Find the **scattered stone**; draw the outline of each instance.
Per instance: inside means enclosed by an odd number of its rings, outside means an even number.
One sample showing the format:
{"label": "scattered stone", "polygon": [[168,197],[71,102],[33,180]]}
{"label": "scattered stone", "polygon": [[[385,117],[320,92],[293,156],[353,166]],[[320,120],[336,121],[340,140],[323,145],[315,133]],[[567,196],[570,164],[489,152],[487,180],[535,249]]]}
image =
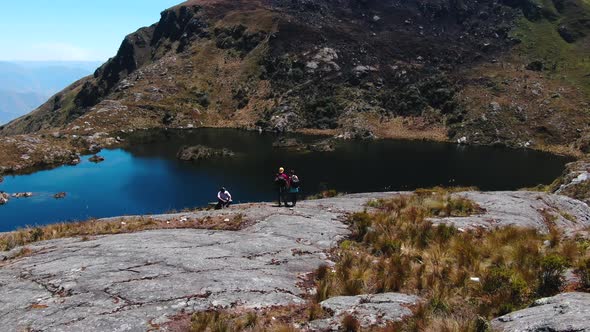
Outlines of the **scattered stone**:
{"label": "scattered stone", "polygon": [[340,66],[334,61],[338,60],[338,56],[337,51],[331,48],[325,47],[318,51],[311,61],[307,62],[306,66],[308,70],[313,71],[320,69],[325,72],[338,71],[340,70]]}
{"label": "scattered stone", "polygon": [[104,157],[96,155],[93,156],[88,159],[90,162],[97,163],[103,162],[105,159]]}
{"label": "scattered stone", "polygon": [[225,148],[221,149],[215,149],[211,148],[201,145],[195,146],[185,146],[181,148],[177,154],[177,158],[181,160],[188,161],[194,161],[203,160],[220,157],[231,157],[236,156],[234,152],[230,150]]}
{"label": "scattered stone", "polygon": [[574,293],[565,293],[535,301],[531,307],[502,316],[493,320],[492,325],[495,330],[508,332],[541,331],[563,332],[578,331],[590,331],[590,293],[572,292]]}
{"label": "scattered stone", "polygon": [[75,166],[79,164],[80,164],[81,160],[80,158],[75,158],[71,160],[71,161],[67,164],[71,166]]}
{"label": "scattered stone", "polygon": [[61,199],[65,198],[67,194],[65,192],[61,192],[56,194],[53,196],[55,199]]}
{"label": "scattered stone", "polygon": [[490,105],[490,109],[495,112],[500,112],[502,109],[501,105],[497,102],[491,102]]}
{"label": "scattered stone", "polygon": [[366,128],[354,127],[355,128],[350,128],[348,129],[343,133],[337,136],[336,137],[336,138],[343,139],[351,139],[372,140],[377,139],[377,137],[370,129]]}
{"label": "scattered stone", "polygon": [[285,148],[299,150],[303,150],[305,149],[305,145],[299,140],[295,138],[281,137],[274,141],[272,145],[275,148]]}
{"label": "scattered stone", "polygon": [[398,293],[382,293],[384,294],[349,296],[343,296],[331,298],[320,303],[323,309],[332,314],[330,318],[313,321],[309,324],[311,330],[329,330],[336,331],[340,329],[342,319],[347,315],[351,315],[357,319],[362,327],[378,326],[382,327],[391,322],[400,321],[405,317],[411,316],[412,312],[408,307],[418,304],[421,299],[415,296]]}
{"label": "scattered stone", "polygon": [[10,197],[7,193],[1,192],[0,193],[0,205],[4,205],[4,204],[8,203]]}
{"label": "scattered stone", "polygon": [[300,116],[296,113],[292,111],[290,107],[286,105],[282,105],[277,108],[274,115],[271,118],[268,125],[269,129],[279,133],[282,133],[290,131],[294,128],[298,127],[302,122]]}
{"label": "scattered stone", "polygon": [[315,152],[331,152],[335,151],[336,147],[334,141],[331,139],[324,139],[308,145],[308,150]]}
{"label": "scattered stone", "polygon": [[33,196],[33,193],[31,192],[25,192],[21,193],[13,193],[11,196],[14,198],[28,198]]}

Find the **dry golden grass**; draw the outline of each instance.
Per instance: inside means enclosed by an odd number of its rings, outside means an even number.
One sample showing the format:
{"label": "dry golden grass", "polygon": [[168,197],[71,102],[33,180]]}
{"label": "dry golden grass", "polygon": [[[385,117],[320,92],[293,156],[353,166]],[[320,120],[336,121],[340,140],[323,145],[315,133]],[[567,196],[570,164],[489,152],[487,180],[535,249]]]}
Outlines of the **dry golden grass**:
{"label": "dry golden grass", "polygon": [[184,332],[188,331],[195,332],[241,331],[258,332],[268,332],[299,331],[299,329],[295,328],[295,324],[301,325],[312,320],[324,318],[327,316],[320,306],[309,301],[307,304],[254,310],[235,309],[221,310],[213,310],[195,313],[184,313],[172,318],[170,322],[165,325],[166,331],[177,332]]}
{"label": "dry golden grass", "polygon": [[[192,219],[182,220],[178,218],[167,220],[157,220],[147,217],[129,218],[111,221],[89,220],[89,221],[70,223],[62,223],[37,227],[31,227],[0,235],[0,251],[7,251],[12,249],[18,247],[41,241],[72,237],[82,237],[84,240],[91,236],[114,234],[130,233],[149,230],[162,229],[202,229],[225,230],[238,230],[250,223],[240,214],[228,217],[208,217],[200,219]],[[224,222],[225,218],[229,218],[230,222]]]}
{"label": "dry golden grass", "polygon": [[[563,238],[559,233],[544,235],[534,230],[511,227],[496,229],[489,232],[480,230],[460,231],[451,226],[443,225],[435,226],[426,219],[435,216],[462,216],[481,212],[480,208],[471,201],[453,196],[441,188],[419,190],[415,194],[372,202],[371,207],[377,211],[356,213],[349,218],[353,234],[350,240],[344,241],[334,253],[336,265],[333,271],[324,267],[316,272],[317,302],[333,296],[389,292],[401,292],[420,295],[425,300],[424,305],[416,310],[416,315],[395,327],[395,331],[475,331],[489,319],[529,305],[535,298],[552,295],[560,291],[563,284],[562,274],[566,268],[577,266],[583,276],[590,254],[588,244],[581,240]],[[544,244],[544,240],[550,240],[549,247]],[[480,278],[476,282],[470,278]]]}

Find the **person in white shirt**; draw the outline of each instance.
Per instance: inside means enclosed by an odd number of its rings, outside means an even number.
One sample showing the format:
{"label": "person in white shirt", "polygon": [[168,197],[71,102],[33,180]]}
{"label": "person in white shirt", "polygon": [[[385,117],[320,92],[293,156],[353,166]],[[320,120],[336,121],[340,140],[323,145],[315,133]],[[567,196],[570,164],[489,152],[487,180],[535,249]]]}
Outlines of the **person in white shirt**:
{"label": "person in white shirt", "polygon": [[229,207],[232,201],[232,197],[230,193],[223,187],[221,187],[217,195],[218,201],[218,203],[215,208],[218,209]]}

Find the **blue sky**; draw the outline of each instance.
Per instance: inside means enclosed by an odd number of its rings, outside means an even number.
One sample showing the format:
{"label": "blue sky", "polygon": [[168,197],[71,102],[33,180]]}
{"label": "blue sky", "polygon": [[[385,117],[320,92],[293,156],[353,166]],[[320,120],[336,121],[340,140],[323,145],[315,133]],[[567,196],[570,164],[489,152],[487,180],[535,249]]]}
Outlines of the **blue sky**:
{"label": "blue sky", "polygon": [[104,61],[115,55],[121,42],[125,36],[141,27],[151,25],[159,20],[160,12],[184,1],[182,0],[1,0],[0,11],[3,15],[0,21],[0,60],[9,61]]}

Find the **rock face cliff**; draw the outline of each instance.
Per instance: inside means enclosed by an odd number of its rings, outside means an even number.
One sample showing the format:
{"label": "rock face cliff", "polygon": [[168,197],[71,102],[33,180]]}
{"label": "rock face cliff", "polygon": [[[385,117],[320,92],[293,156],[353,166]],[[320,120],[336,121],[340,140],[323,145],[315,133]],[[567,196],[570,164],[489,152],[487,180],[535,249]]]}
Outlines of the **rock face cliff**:
{"label": "rock face cliff", "polygon": [[79,135],[149,127],[195,127],[204,126],[260,128],[280,131],[304,129],[347,132],[349,136],[366,136],[369,131],[381,137],[421,137],[439,139],[458,139],[470,143],[496,143],[525,146],[579,146],[585,137],[588,105],[584,101],[590,90],[590,80],[583,72],[589,70],[587,61],[575,56],[587,52],[590,11],[585,0],[550,1],[518,0],[472,2],[456,0],[256,0],[192,0],[164,11],[159,22],[129,35],[123,41],[117,54],[90,76],[79,81],[56,95],[34,112],[0,128],[0,136],[58,129],[67,133]]}

